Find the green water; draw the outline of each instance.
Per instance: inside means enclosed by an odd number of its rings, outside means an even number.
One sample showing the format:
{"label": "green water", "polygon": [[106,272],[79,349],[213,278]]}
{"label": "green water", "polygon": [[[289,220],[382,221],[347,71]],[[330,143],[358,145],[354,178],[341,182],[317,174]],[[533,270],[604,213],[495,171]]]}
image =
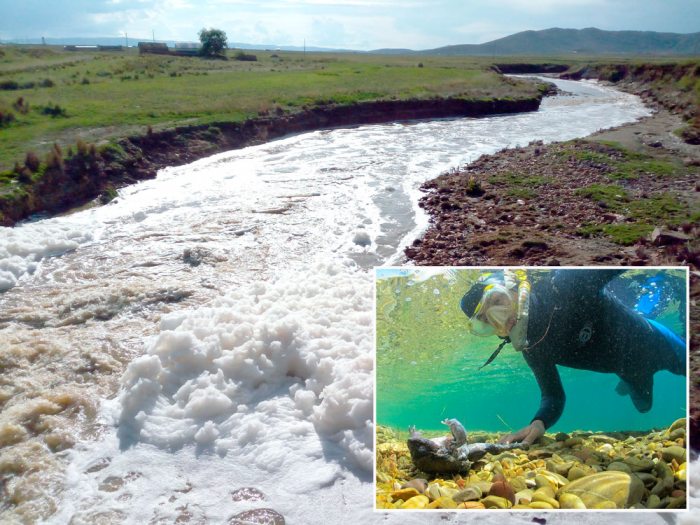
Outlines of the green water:
{"label": "green water", "polygon": [[[508,345],[490,365],[478,371],[500,342],[497,337],[479,338],[468,333],[459,303],[463,294],[483,272],[475,269],[404,269],[377,269],[377,424],[406,429],[410,424],[422,429],[447,429],[439,423],[445,417],[456,417],[469,429],[508,433],[529,424],[539,405],[540,392],[533,375],[521,354]],[[654,378],[653,408],[643,415],[635,409],[629,397],[617,395],[615,388],[619,381],[618,376],[558,366],[567,399],[563,415],[548,432],[639,430],[666,427],[676,419],[687,415],[687,384],[685,376],[676,376],[665,371],[657,372]],[[683,289],[656,319],[685,339],[685,271],[662,270]],[[628,272],[611,283],[617,290],[634,289],[629,276],[644,274],[651,276],[663,271],[659,269]]]}

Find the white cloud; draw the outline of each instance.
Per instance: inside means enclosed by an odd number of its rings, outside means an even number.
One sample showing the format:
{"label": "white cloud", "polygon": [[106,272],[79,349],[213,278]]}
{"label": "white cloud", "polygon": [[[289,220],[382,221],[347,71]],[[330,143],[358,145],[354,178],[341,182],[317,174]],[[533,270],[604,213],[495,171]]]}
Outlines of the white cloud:
{"label": "white cloud", "polygon": [[609,3],[609,0],[492,0],[488,3],[490,8],[502,8],[516,9],[520,11],[537,13],[550,12],[554,15],[557,11],[562,12],[567,9],[588,7],[592,8],[604,6]]}
{"label": "white cloud", "polygon": [[505,25],[501,22],[479,21],[475,21],[470,23],[462,25],[453,29],[454,32],[465,37],[465,41],[458,43],[473,44],[480,44],[501,38],[513,34],[522,30],[521,28]]}

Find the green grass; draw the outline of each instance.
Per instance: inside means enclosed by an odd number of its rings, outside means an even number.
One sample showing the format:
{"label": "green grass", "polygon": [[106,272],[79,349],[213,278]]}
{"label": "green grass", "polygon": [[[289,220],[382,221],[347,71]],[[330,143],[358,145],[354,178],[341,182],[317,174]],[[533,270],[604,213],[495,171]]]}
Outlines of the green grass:
{"label": "green grass", "polygon": [[[143,134],[149,125],[156,129],[221,121],[239,121],[272,111],[297,111],[301,108],[325,104],[350,104],[371,100],[449,97],[476,99],[534,96],[537,85],[504,78],[494,73],[483,60],[443,57],[395,57],[353,54],[316,54],[256,52],[257,62],[209,60],[193,57],[139,56],[134,49],[119,53],[67,52],[59,48],[32,46],[5,46],[0,49],[0,82],[13,81],[21,85],[34,84],[30,89],[0,90],[0,107],[11,108],[21,96],[31,109],[25,114],[14,112],[15,120],[0,129],[0,169],[8,169],[31,149],[43,155],[55,141],[65,148],[80,138],[96,142],[132,134]],[[65,116],[43,115],[40,109],[57,105],[65,110]],[[48,78],[55,87],[39,87]]]}
{"label": "green grass", "polygon": [[624,188],[614,184],[608,185],[595,183],[588,186],[577,189],[575,193],[582,196],[587,197],[597,202],[604,203],[605,206],[615,211],[620,211],[625,203],[629,202],[629,197]]}
{"label": "green grass", "polygon": [[622,187],[615,185],[592,184],[579,189],[575,193],[604,204],[607,209],[625,216],[628,220],[624,223],[604,224],[589,224],[578,228],[578,233],[586,237],[602,234],[609,237],[613,242],[624,245],[631,245],[651,232],[655,226],[662,225],[676,226],[685,222],[694,222],[699,214],[691,214],[689,208],[670,193],[664,193],[641,198],[632,198]]}
{"label": "green grass", "polygon": [[640,239],[650,234],[653,230],[654,226],[646,223],[621,223],[623,224],[585,225],[578,229],[578,232],[585,237],[596,236],[602,234],[610,238],[614,243],[627,246],[635,244]]}

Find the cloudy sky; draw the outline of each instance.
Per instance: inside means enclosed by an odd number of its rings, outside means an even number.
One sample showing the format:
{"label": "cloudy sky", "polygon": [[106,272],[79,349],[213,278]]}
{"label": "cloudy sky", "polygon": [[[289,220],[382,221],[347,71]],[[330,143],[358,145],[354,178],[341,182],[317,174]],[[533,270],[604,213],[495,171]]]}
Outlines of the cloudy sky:
{"label": "cloudy sky", "polygon": [[48,37],[84,37],[123,36],[125,32],[132,38],[150,38],[153,31],[156,39],[194,41],[201,27],[214,27],[225,30],[230,42],[283,45],[306,45],[363,50],[391,47],[426,49],[453,44],[482,43],[527,29],[596,27],[611,30],[646,30],[687,33],[700,31],[700,0],[360,0],[4,0],[0,0],[0,40]]}

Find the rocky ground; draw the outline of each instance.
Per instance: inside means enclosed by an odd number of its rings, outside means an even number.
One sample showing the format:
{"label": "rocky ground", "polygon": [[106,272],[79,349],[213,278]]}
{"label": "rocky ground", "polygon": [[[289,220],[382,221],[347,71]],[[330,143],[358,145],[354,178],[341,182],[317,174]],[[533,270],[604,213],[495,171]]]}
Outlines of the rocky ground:
{"label": "rocky ground", "polygon": [[[580,432],[544,436],[538,444],[494,455],[488,454],[461,474],[437,477],[419,471],[413,466],[406,442],[387,427],[377,427],[377,485],[376,504],[378,509],[503,509],[510,508],[533,509],[611,509],[620,508],[677,509],[686,507],[686,463],[685,418],[678,420],[666,429],[645,434],[618,433],[610,434]],[[471,435],[469,440],[493,440],[496,436]]]}
{"label": "rocky ground", "polygon": [[422,237],[406,250],[407,257],[418,265],[551,265],[686,265],[690,267],[690,321],[691,447],[700,450],[700,312],[697,304],[700,292],[700,146],[683,143],[673,131],[681,126],[681,118],[661,109],[655,115],[633,124],[598,133],[586,139],[548,145],[539,143],[482,157],[470,165],[426,183],[423,188],[426,193],[419,204],[431,215],[431,225]]}

